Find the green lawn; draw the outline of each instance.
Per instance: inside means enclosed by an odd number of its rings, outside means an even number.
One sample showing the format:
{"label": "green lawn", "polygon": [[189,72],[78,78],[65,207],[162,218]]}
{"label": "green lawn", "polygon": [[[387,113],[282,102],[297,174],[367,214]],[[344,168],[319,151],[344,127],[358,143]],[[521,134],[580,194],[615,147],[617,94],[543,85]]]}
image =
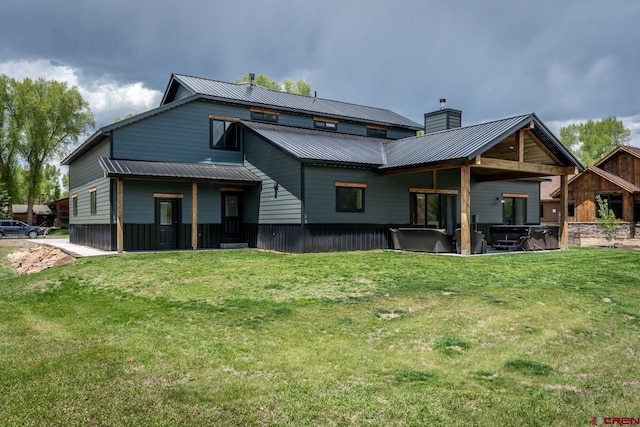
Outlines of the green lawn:
{"label": "green lawn", "polygon": [[17,277],[5,260],[11,248],[0,245],[0,419],[4,425],[186,425],[426,425],[544,425],[587,426],[592,417],[640,417],[639,343],[640,251],[598,248],[574,248],[565,252],[525,253],[467,258],[379,251],[346,253],[294,255],[247,250],[134,254],[89,258],[26,277]]}

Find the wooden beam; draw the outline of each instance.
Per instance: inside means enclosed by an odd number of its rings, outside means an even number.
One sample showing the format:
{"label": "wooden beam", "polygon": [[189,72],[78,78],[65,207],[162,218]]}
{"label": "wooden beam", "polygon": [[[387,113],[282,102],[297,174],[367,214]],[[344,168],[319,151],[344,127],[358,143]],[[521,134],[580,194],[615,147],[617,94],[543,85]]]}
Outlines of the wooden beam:
{"label": "wooden beam", "polygon": [[471,255],[471,229],[470,190],[470,165],[465,165],[461,167],[461,190],[460,194],[461,206],[461,214],[460,218],[461,230],[460,234],[461,238],[460,247],[462,255]]}
{"label": "wooden beam", "polygon": [[453,163],[443,164],[439,165],[425,166],[411,167],[400,169],[386,170],[380,171],[381,175],[396,175],[414,173],[426,172],[439,170],[450,169],[456,169],[463,165],[463,162],[455,162]]}
{"label": "wooden beam", "polygon": [[177,198],[181,199],[185,196],[183,194],[169,193],[154,193],[153,196],[155,198],[161,198],[168,199]]}
{"label": "wooden beam", "polygon": [[561,210],[560,225],[560,240],[559,244],[561,249],[568,249],[568,178],[566,175],[562,175],[560,185]]}
{"label": "wooden beam", "polygon": [[515,146],[516,158],[515,160],[519,162],[524,162],[524,130],[521,130],[517,131],[515,136],[516,140]]}
{"label": "wooden beam", "polygon": [[122,254],[123,250],[124,235],[123,230],[123,214],[124,208],[123,204],[124,200],[123,193],[123,179],[118,177],[117,184],[117,234],[116,238],[117,242],[117,252]]}
{"label": "wooden beam", "polygon": [[507,160],[489,158],[480,156],[479,155],[471,165],[474,168],[480,168],[493,169],[517,172],[523,172],[535,174],[540,174],[540,176],[559,175],[573,174],[577,169],[573,166],[569,167],[520,162]]}
{"label": "wooden beam", "polygon": [[345,182],[335,182],[335,186],[338,187],[360,188],[367,188],[367,184],[365,183]]}
{"label": "wooden beam", "polygon": [[197,250],[198,246],[198,187],[197,182],[193,181],[192,184],[192,215],[191,238],[191,244],[193,250]]}
{"label": "wooden beam", "polygon": [[459,191],[455,190],[433,189],[421,188],[417,188],[411,187],[413,188],[409,188],[409,192],[412,193],[438,194],[446,194],[457,195]]}
{"label": "wooden beam", "polygon": [[438,171],[434,170],[432,172],[432,188],[435,189],[437,188],[437,172]]}

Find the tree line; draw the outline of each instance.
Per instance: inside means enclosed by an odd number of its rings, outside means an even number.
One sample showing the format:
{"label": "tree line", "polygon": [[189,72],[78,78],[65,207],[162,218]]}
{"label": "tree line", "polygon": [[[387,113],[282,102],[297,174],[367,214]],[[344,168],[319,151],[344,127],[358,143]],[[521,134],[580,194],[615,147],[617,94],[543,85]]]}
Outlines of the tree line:
{"label": "tree line", "polygon": [[0,75],[0,203],[6,203],[7,216],[12,216],[11,205],[21,199],[26,191],[27,221],[30,225],[33,220],[32,208],[35,202],[39,202],[44,183],[60,175],[56,167],[49,164],[53,160],[66,155],[70,146],[96,124],[88,104],[83,98],[76,87],[68,87],[67,83],[42,78],[35,80],[26,78],[21,82],[5,75]]}

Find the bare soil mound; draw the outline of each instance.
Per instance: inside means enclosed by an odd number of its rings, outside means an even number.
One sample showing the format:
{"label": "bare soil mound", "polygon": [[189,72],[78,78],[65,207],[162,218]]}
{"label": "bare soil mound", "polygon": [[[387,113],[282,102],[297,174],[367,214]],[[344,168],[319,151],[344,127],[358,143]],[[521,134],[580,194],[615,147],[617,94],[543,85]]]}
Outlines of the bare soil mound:
{"label": "bare soil mound", "polygon": [[25,251],[17,252],[8,255],[9,261],[14,268],[16,268],[19,275],[25,275],[41,271],[47,268],[63,264],[71,261],[76,258],[57,248],[44,245],[37,245],[26,249]]}

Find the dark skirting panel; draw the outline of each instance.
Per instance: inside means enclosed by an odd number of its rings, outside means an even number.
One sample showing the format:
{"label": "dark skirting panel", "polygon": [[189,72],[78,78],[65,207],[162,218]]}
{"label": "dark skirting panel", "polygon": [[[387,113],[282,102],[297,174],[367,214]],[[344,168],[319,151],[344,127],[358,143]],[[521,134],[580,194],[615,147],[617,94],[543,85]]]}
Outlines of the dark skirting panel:
{"label": "dark skirting panel", "polygon": [[115,242],[113,239],[112,226],[111,224],[70,224],[69,229],[69,238],[71,243],[83,245],[109,251],[114,250]]}
{"label": "dark skirting panel", "polygon": [[393,247],[390,228],[402,226],[401,225],[385,224],[309,224],[302,226],[295,224],[259,224],[258,229],[257,247],[261,249],[295,253],[329,252],[380,249],[389,249]]}
{"label": "dark skirting panel", "polygon": [[[158,250],[158,228],[156,224],[133,224],[127,223],[124,228],[124,251]],[[223,241],[223,228],[221,224],[198,224],[198,249],[218,249]],[[191,224],[181,224],[178,231],[176,249],[191,249]],[[245,224],[243,227],[243,242],[248,243],[249,247],[256,247],[257,235],[257,224]]]}

